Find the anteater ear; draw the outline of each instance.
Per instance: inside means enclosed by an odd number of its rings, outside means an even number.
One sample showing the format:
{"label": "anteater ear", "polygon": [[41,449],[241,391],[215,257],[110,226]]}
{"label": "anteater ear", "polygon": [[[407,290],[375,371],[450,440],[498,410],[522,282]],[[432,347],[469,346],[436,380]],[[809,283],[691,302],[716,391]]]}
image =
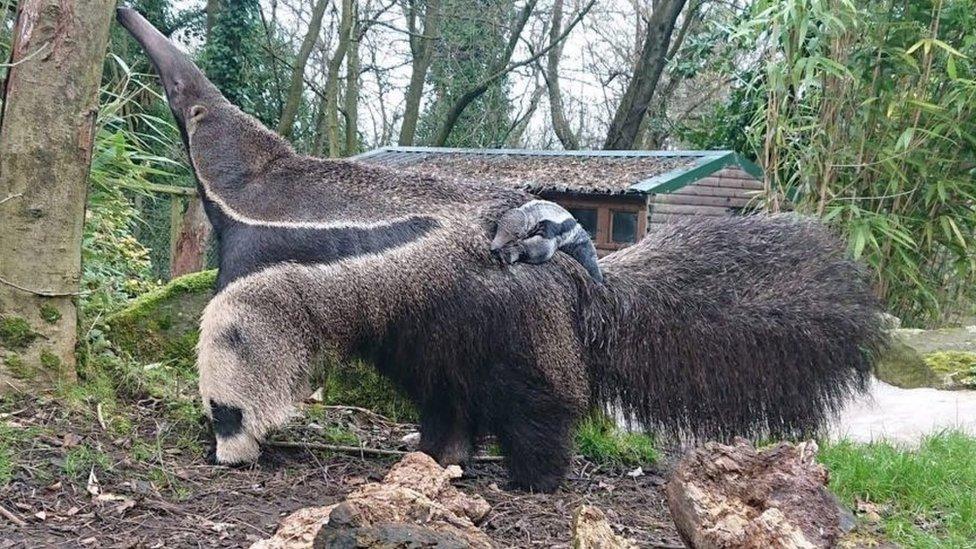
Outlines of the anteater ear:
{"label": "anteater ear", "polygon": [[195,123],[200,121],[208,112],[207,108],[202,105],[197,104],[190,107],[189,112],[188,120]]}

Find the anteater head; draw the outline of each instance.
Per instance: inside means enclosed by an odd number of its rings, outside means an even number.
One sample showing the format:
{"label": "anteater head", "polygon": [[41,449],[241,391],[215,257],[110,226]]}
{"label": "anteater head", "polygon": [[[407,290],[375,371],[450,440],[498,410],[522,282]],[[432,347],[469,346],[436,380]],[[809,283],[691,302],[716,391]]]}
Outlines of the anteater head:
{"label": "anteater head", "polygon": [[185,136],[188,127],[203,116],[206,112],[229,104],[216,87],[190,59],[138,12],[130,8],[117,8],[117,20],[140,44],[150,59],[160,78],[172,111]]}
{"label": "anteater head", "polygon": [[139,13],[130,8],[119,8],[116,15],[120,24],[129,31],[144,49],[159,75],[171,109],[179,126],[195,172],[208,193],[220,194],[260,177],[273,161],[293,154],[291,147],[285,141],[229,102],[192,61]]}

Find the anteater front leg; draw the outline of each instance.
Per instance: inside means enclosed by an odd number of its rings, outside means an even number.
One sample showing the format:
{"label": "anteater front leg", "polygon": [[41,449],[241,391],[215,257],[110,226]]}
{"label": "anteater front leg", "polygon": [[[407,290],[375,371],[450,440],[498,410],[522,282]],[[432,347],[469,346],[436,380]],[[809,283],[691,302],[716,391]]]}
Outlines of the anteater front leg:
{"label": "anteater front leg", "polygon": [[488,388],[486,397],[489,428],[496,434],[507,464],[514,487],[544,492],[556,491],[571,464],[572,450],[572,429],[579,416],[578,407],[564,391],[531,372],[527,367],[516,368],[497,365],[491,369],[495,384]]}
{"label": "anteater front leg", "polygon": [[467,463],[474,449],[475,431],[467,410],[462,407],[444,390],[428,397],[421,405],[421,437],[420,450],[432,456],[443,466]]}
{"label": "anteater front leg", "polygon": [[[270,291],[239,296],[217,295],[204,312],[198,349],[199,388],[204,409],[211,421],[216,439],[216,462],[224,464],[239,464],[255,461],[260,454],[260,444],[269,430],[285,423],[292,413],[296,404],[310,393],[310,360],[314,352],[313,343],[300,310],[281,303],[281,297]],[[281,318],[288,313],[292,313],[292,318]]]}

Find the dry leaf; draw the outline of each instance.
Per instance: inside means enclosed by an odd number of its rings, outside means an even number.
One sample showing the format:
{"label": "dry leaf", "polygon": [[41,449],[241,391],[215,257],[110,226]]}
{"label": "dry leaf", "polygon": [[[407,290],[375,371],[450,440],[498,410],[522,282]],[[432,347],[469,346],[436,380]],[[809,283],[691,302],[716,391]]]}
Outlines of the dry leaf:
{"label": "dry leaf", "polygon": [[862,515],[865,520],[870,523],[877,523],[881,521],[881,516],[877,505],[869,502],[858,501],[856,505],[856,512],[861,515]]}
{"label": "dry leaf", "polygon": [[92,467],[88,479],[86,489],[91,496],[98,496],[100,492],[100,488],[98,480],[94,472],[94,467]]}
{"label": "dry leaf", "polygon": [[62,447],[69,448],[77,446],[81,443],[82,437],[75,433],[69,432],[63,436],[62,443]]}
{"label": "dry leaf", "polygon": [[118,503],[113,510],[116,514],[123,514],[126,510],[130,509],[136,505],[136,501],[133,499],[125,496],[109,493],[104,493],[94,498],[95,502],[100,504],[111,503]]}

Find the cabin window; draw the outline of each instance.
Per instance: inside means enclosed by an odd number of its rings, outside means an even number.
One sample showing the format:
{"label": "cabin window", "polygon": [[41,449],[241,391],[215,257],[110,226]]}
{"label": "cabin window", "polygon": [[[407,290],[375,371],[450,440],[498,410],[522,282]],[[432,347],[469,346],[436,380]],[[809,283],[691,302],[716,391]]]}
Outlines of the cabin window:
{"label": "cabin window", "polygon": [[598,220],[598,210],[594,208],[568,208],[568,210],[582,227],[587,231],[591,239],[595,239],[597,234]]}
{"label": "cabin window", "polygon": [[638,218],[636,212],[624,211],[612,211],[612,228],[611,233],[612,241],[616,243],[633,243],[637,241],[637,236]]}

